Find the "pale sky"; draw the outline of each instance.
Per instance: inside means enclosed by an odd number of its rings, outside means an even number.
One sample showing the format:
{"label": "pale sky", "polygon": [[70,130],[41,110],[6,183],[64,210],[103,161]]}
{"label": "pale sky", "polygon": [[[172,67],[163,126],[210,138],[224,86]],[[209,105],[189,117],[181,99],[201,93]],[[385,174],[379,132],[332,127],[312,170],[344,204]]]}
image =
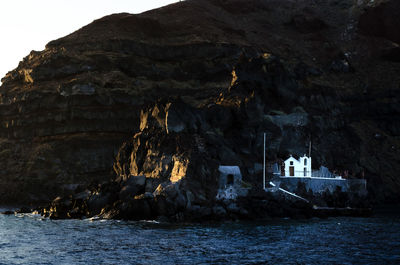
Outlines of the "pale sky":
{"label": "pale sky", "polygon": [[134,13],[139,13],[176,2],[178,0],[2,0],[0,3],[0,80],[9,71],[17,67],[18,63],[33,50],[39,51],[44,49],[46,44],[51,41],[69,34],[90,23],[94,20],[113,13],[119,13],[123,12]]}

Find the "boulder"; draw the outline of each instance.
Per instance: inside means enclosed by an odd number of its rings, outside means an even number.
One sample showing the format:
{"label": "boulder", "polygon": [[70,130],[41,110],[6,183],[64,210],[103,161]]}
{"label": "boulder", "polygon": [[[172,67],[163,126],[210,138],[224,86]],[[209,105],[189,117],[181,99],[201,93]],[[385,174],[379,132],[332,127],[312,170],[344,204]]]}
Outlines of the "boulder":
{"label": "boulder", "polygon": [[86,201],[89,210],[93,215],[99,213],[109,202],[110,204],[110,196],[109,194],[99,193],[94,193],[94,194],[90,196],[90,198]]}
{"label": "boulder", "polygon": [[80,218],[85,215],[82,211],[81,208],[77,207],[74,208],[67,212],[67,214],[68,218],[72,218],[77,219],[75,218]]}
{"label": "boulder", "polygon": [[65,219],[69,218],[68,213],[69,210],[72,205],[72,201],[66,198],[58,197],[57,197],[45,211],[45,216],[50,218],[51,219]]}
{"label": "boulder", "polygon": [[240,208],[240,210],[239,214],[244,217],[248,217],[249,216],[249,212],[244,208]]}
{"label": "boulder", "polygon": [[331,62],[329,69],[334,72],[339,73],[348,73],[354,70],[350,63],[346,58],[342,57],[343,58],[337,58]]}
{"label": "boulder", "polygon": [[154,189],[153,195],[154,197],[164,195],[164,191],[165,189],[166,183],[163,183],[159,184],[155,190]]}
{"label": "boulder", "polygon": [[89,190],[85,190],[85,191],[80,192],[73,195],[73,199],[79,199],[83,200],[89,198],[90,194],[90,191]]}
{"label": "boulder", "polygon": [[198,210],[199,215],[203,218],[211,215],[212,213],[212,209],[209,207],[201,206]]}
{"label": "boulder", "polygon": [[122,187],[119,193],[119,199],[125,201],[133,198],[135,195],[143,193],[145,191],[146,177],[143,175],[138,176],[134,176],[130,175],[128,179],[126,181],[122,182]]}
{"label": "boulder", "polygon": [[186,208],[190,208],[192,204],[192,203],[195,199],[195,197],[191,191],[187,190],[186,193],[186,199],[187,203]]}
{"label": "boulder", "polygon": [[103,208],[101,212],[98,217],[104,219],[116,219],[120,218],[121,214],[120,213],[120,209],[115,207],[111,207],[113,208]]}
{"label": "boulder", "polygon": [[151,178],[146,178],[145,191],[145,192],[149,192],[153,193],[154,192],[153,181]]}
{"label": "boulder", "polygon": [[137,194],[139,190],[138,189],[135,185],[126,185],[122,187],[119,193],[119,199],[123,201],[126,201],[130,199],[134,199],[132,198]]}
{"label": "boulder", "polygon": [[175,199],[177,196],[179,192],[178,185],[174,184],[170,184],[165,187],[164,192],[165,196],[170,199]]}
{"label": "boulder", "polygon": [[170,104],[167,111],[165,121],[166,129],[167,133],[172,133],[172,132],[176,133],[187,132],[195,133],[199,130],[201,126],[206,127],[206,125],[203,118],[199,115],[200,113],[198,112],[189,105],[185,103],[180,99],[177,99],[176,101]]}
{"label": "boulder", "polygon": [[33,210],[27,207],[22,207],[18,210],[14,212],[19,213],[31,213],[32,211]]}
{"label": "boulder", "polygon": [[145,192],[143,195],[143,198],[150,199],[154,199],[153,193],[149,192]]}
{"label": "boulder", "polygon": [[120,216],[122,219],[135,220],[148,220],[152,219],[153,216],[151,207],[148,199],[141,197],[143,198],[138,198],[131,201],[125,202],[122,203],[120,209]]}
{"label": "boulder", "polygon": [[213,214],[217,216],[218,217],[222,217],[226,216],[227,213],[225,209],[224,208],[224,207],[217,205],[218,206],[214,206],[212,209]]}
{"label": "boulder", "polygon": [[127,185],[133,185],[137,187],[139,189],[144,187],[146,183],[146,176],[142,175],[134,176],[130,175],[132,176],[129,176],[128,180],[126,181]]}
{"label": "boulder", "polygon": [[178,194],[175,199],[175,207],[177,210],[178,211],[182,211],[186,208],[187,204],[186,196],[181,193],[178,193]]}
{"label": "boulder", "polygon": [[175,205],[174,207],[174,202],[165,198],[165,196],[157,195],[159,196],[155,196],[154,203],[155,201],[154,207],[155,213],[159,216],[171,216],[175,214],[176,212]]}
{"label": "boulder", "polygon": [[232,213],[236,213],[234,214],[240,213],[240,209],[237,205],[236,203],[230,203],[227,207],[227,211],[231,212]]}
{"label": "boulder", "polygon": [[167,182],[159,184],[155,191],[153,193],[154,197],[159,196],[163,196],[168,198],[172,200],[173,199],[175,199],[179,192],[179,183],[168,183]]}

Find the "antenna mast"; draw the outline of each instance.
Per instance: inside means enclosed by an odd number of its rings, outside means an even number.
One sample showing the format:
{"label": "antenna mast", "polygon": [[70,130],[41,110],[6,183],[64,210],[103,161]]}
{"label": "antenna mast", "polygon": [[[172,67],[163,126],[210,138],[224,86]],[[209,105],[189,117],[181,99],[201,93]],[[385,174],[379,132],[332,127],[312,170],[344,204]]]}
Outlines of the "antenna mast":
{"label": "antenna mast", "polygon": [[310,139],[309,148],[309,153],[308,157],[311,157],[311,150],[312,148],[311,147],[312,143]]}
{"label": "antenna mast", "polygon": [[263,134],[264,140],[263,157],[263,188],[265,191],[266,185],[266,151],[265,153],[266,145],[266,133]]}

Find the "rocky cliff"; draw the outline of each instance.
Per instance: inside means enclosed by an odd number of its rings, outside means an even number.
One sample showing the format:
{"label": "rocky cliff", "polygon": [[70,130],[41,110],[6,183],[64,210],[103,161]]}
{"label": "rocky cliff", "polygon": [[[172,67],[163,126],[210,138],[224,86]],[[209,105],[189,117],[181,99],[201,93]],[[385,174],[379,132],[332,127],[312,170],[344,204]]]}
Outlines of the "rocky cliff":
{"label": "rocky cliff", "polygon": [[339,171],[350,171],[350,177],[366,177],[371,198],[378,202],[399,200],[400,188],[400,115],[399,92],[400,88],[399,17],[398,1],[365,1],[339,0],[317,1],[265,0],[261,1],[227,0],[189,0],[137,15],[115,14],[100,19],[63,38],[50,42],[44,51],[33,51],[2,79],[0,91],[0,202],[27,203],[46,202],[61,194],[66,194],[113,179],[124,184],[133,176],[145,175],[147,191],[152,193],[165,181],[180,182],[184,187],[182,196],[186,198],[183,204],[187,207],[188,200],[199,204],[215,199],[218,176],[217,165],[239,165],[246,181],[255,187],[261,184],[259,164],[262,160],[262,133],[267,132],[267,156],[270,163],[291,154],[301,155],[307,151],[311,139],[314,168],[323,165]]}

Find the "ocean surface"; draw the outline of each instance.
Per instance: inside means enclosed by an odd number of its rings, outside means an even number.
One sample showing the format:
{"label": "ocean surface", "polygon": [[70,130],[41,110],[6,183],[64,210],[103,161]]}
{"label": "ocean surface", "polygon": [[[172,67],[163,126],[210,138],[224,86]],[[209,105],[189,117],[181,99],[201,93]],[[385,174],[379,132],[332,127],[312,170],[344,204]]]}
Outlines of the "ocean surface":
{"label": "ocean surface", "polygon": [[196,224],[177,225],[153,222],[93,221],[89,219],[83,220],[53,220],[45,219],[38,215],[24,214],[7,216],[0,214],[0,264],[207,264],[400,264],[400,215],[393,214],[364,218],[351,218],[347,217],[303,220],[277,219],[260,222],[238,222],[202,225]]}

